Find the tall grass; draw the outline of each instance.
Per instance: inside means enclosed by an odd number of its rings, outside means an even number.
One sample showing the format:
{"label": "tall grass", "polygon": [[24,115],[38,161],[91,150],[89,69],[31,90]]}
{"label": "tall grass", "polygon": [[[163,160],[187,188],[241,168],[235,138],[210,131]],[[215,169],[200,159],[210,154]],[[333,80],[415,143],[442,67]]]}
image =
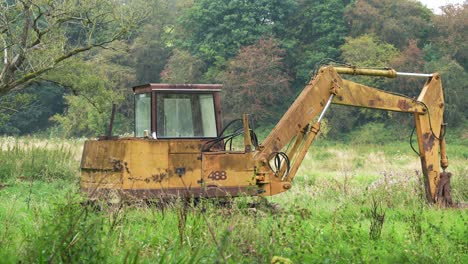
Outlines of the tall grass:
{"label": "tall grass", "polygon": [[7,138],[2,138],[0,141],[0,181],[23,180],[41,180],[48,181],[61,179],[64,180],[71,180],[76,179],[78,169],[78,165],[75,159],[76,155],[76,149],[71,145],[64,142],[58,143],[46,143],[35,140]]}
{"label": "tall grass", "polygon": [[[130,203],[87,205],[85,198],[79,193],[76,181],[79,148],[64,142],[42,144],[17,140],[3,145],[0,162],[14,160],[4,181],[8,184],[0,188],[0,262],[11,263],[257,263],[372,263],[380,262],[395,263],[468,263],[468,244],[466,240],[466,209],[441,209],[425,203],[421,179],[419,159],[413,156],[405,143],[398,143],[377,149],[369,144],[348,146],[343,143],[323,142],[315,145],[308,154],[291,190],[274,198],[240,197],[219,203],[215,200],[199,200],[181,199],[155,205],[144,203]],[[467,195],[462,173],[466,171],[466,158],[457,153],[451,157],[454,175],[454,192],[460,200]],[[35,161],[42,159],[40,164],[22,159],[32,160],[33,155]],[[35,179],[33,189],[30,182],[22,179]],[[463,146],[457,146],[459,153],[463,153]]]}

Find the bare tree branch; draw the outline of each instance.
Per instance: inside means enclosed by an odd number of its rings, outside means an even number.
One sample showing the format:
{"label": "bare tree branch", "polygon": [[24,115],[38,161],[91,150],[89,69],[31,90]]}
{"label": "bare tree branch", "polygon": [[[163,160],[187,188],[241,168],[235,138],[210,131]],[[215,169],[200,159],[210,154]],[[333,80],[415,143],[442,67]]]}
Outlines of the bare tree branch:
{"label": "bare tree branch", "polygon": [[[142,22],[145,12],[131,12],[126,16],[115,16],[119,8],[127,8],[129,5],[121,5],[111,0],[104,0],[97,2],[100,6],[96,6],[96,2],[74,2],[55,0],[40,1],[24,0],[19,0],[9,3],[0,4],[3,10],[0,10],[0,36],[3,40],[2,51],[4,59],[0,65],[0,96],[16,88],[20,88],[30,81],[55,68],[63,61],[95,48],[107,49],[109,44],[123,38],[131,28]],[[71,37],[65,33],[71,29],[73,33]]]}
{"label": "bare tree branch", "polygon": [[0,109],[6,110],[18,113],[19,111],[15,109],[8,107],[7,107],[0,105]]}

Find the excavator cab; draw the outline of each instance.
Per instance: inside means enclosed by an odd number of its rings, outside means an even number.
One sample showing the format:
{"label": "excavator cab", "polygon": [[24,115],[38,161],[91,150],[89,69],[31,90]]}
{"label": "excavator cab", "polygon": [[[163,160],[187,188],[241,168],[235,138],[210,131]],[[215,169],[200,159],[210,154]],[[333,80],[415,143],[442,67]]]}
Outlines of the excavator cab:
{"label": "excavator cab", "polygon": [[221,124],[220,94],[222,86],[214,84],[210,85],[204,84],[147,84],[140,86],[134,87],[135,123],[135,137],[150,137],[154,139],[173,139],[194,138],[203,139],[216,138],[222,125]]}
{"label": "excavator cab", "polygon": [[114,137],[110,135],[85,142],[81,165],[80,187],[91,199],[98,198],[108,199],[115,194],[130,199],[146,199],[191,196],[237,196],[246,192],[247,187],[255,186],[253,153],[240,151],[225,151],[222,130],[220,94],[223,85],[215,84],[147,84],[134,87],[135,125],[134,137]]}

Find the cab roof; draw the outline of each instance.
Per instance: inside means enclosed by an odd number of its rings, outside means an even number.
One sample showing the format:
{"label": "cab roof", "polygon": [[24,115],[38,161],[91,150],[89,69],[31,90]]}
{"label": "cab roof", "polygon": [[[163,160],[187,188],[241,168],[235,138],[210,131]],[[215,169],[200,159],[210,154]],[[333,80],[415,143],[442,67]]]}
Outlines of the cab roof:
{"label": "cab roof", "polygon": [[135,93],[144,93],[154,91],[180,91],[201,92],[220,92],[223,86],[222,84],[178,84],[156,83],[149,83],[147,84],[140,85],[132,88]]}

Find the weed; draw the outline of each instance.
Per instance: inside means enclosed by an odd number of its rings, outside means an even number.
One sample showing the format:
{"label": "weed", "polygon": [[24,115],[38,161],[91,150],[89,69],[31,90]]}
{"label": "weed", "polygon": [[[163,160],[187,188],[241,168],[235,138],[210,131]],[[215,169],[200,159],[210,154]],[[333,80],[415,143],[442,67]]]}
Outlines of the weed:
{"label": "weed", "polygon": [[370,212],[370,217],[371,223],[369,231],[369,236],[372,240],[376,240],[380,238],[381,236],[381,232],[383,228],[383,225],[385,221],[385,211],[382,207],[381,202],[377,202],[373,197]]}
{"label": "weed", "polygon": [[97,214],[93,214],[88,206],[82,207],[77,198],[70,197],[67,201],[57,204],[40,228],[39,233],[40,239],[32,240],[28,247],[28,254],[25,258],[30,262],[38,261],[52,263],[57,262],[74,263],[78,262],[99,263],[103,262],[107,258],[106,246],[105,248],[107,235],[104,231],[105,222],[105,218]]}
{"label": "weed", "polygon": [[181,202],[182,205],[176,207],[178,224],[178,230],[180,242],[180,246],[182,247],[185,239],[185,232],[187,221],[187,217],[189,205],[189,200],[185,200]]}

